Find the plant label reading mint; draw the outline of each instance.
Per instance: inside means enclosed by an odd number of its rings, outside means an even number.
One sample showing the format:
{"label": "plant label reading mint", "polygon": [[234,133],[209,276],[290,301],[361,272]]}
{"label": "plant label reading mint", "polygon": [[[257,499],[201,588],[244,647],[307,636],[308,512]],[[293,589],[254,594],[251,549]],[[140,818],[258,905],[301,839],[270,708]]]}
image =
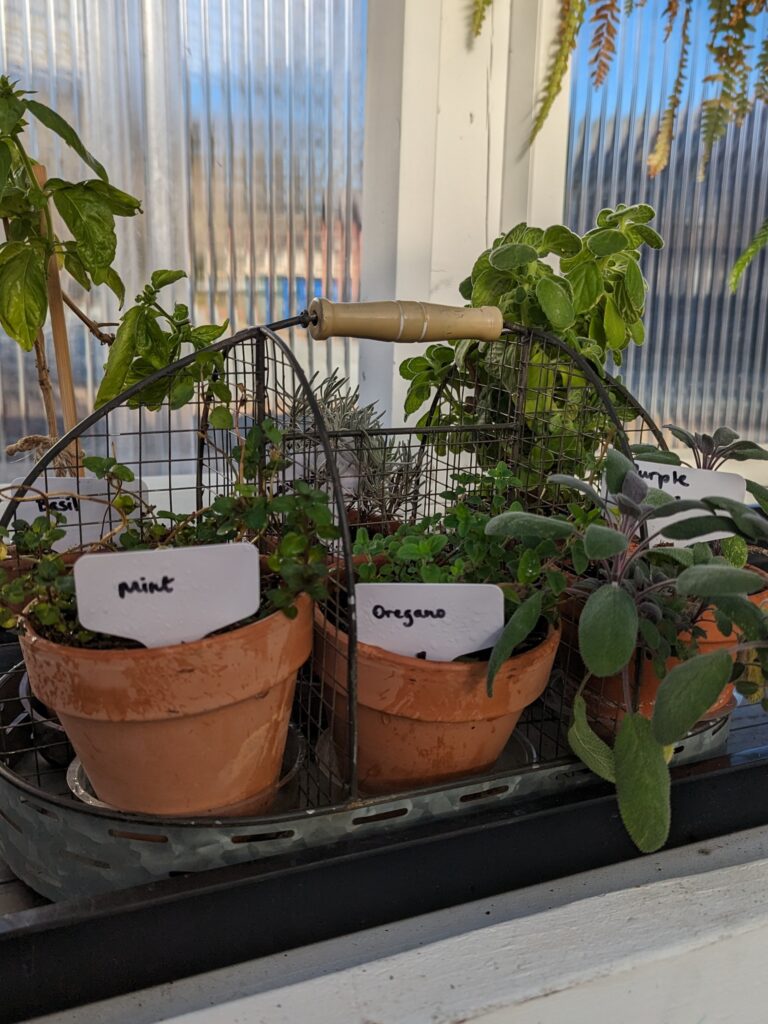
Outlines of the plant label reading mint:
{"label": "plant label reading mint", "polygon": [[[641,477],[650,487],[659,489],[677,499],[728,498],[744,503],[746,493],[746,484],[744,478],[734,473],[699,469],[645,461],[637,461],[636,468]],[[653,543],[683,546],[696,542],[709,542],[730,536],[724,532],[715,532],[702,536],[697,536],[693,541],[658,539]],[[664,526],[686,519],[703,515],[700,511],[693,510],[663,519]],[[717,512],[718,515],[728,518],[728,512]]]}
{"label": "plant label reading mint", "polygon": [[434,661],[452,661],[457,657],[493,647],[504,626],[504,602],[502,589],[492,584],[428,583],[360,583],[355,588],[358,640],[398,654]]}
{"label": "plant label reading mint", "polygon": [[254,614],[260,605],[259,553],[253,545],[236,543],[184,548],[83,555],[73,567],[79,620],[86,629],[135,640],[150,648],[190,642]]}
{"label": "plant label reading mint", "polygon": [[[108,504],[116,498],[115,488],[109,488],[105,480],[92,477],[75,478],[69,477],[58,478],[51,476],[44,491],[39,482],[29,489],[17,506],[15,519],[31,523],[43,514],[56,513],[64,518],[60,527],[66,531],[65,536],[53,544],[53,549],[59,553],[79,546],[96,543],[121,523],[120,513]],[[140,479],[122,484],[121,495],[134,498],[133,507],[125,508],[124,513],[129,520],[137,516],[140,507],[137,498],[141,496],[146,502],[148,491]],[[23,477],[12,482],[11,488],[15,488],[23,484]],[[13,495],[14,491],[10,488],[8,493]]]}

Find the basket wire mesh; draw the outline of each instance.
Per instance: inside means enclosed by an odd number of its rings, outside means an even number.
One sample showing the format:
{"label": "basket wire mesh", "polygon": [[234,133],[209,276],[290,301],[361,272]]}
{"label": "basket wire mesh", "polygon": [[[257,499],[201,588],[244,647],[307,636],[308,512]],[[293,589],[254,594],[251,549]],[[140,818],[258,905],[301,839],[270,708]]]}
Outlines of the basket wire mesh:
{"label": "basket wire mesh", "polygon": [[[611,444],[628,453],[631,444],[651,442],[666,447],[660,430],[623,387],[552,336],[512,325],[488,350],[493,353],[493,373],[474,380],[449,375],[420,411],[414,424],[392,428],[375,412],[356,425],[356,396],[340,382],[308,381],[293,353],[275,332],[287,326],[308,326],[307,313],[280,324],[249,329],[210,347],[225,354],[226,382],[235,396],[233,428],[216,430],[210,425],[211,395],[202,394],[182,409],[174,409],[167,395],[153,411],[142,404],[142,392],[159,381],[167,381],[196,358],[194,354],[154,374],[81,422],[76,430],[56,444],[15,489],[0,521],[5,527],[17,516],[38,515],[60,502],[69,503],[68,553],[109,548],[121,528],[109,484],[81,474],[84,455],[113,456],[133,470],[139,490],[151,506],[189,515],[237,487],[233,451],[252,424],[272,420],[281,430],[286,465],[277,485],[287,492],[299,478],[328,492],[341,538],[327,545],[332,583],[327,601],[316,610],[318,628],[313,654],[299,676],[292,719],[308,751],[297,777],[292,809],[298,814],[345,805],[358,799],[356,772],[356,644],[354,606],[348,599],[355,579],[352,555],[355,532],[386,533],[446,510],[446,497],[458,474],[481,474],[501,463],[513,471],[508,497],[530,511],[568,512],[569,496],[546,482],[551,473],[579,475],[599,485],[602,459]],[[22,664],[3,674],[0,684],[0,773],[27,783],[61,804],[74,799],[64,773],[74,755],[56,718],[30,694]],[[573,693],[581,674],[572,629],[565,628],[557,664],[546,694],[525,712],[518,728],[531,764],[549,764],[570,755],[565,737]],[[329,663],[341,661],[347,683],[342,691],[327,683]],[[12,636],[6,659],[14,661]]]}

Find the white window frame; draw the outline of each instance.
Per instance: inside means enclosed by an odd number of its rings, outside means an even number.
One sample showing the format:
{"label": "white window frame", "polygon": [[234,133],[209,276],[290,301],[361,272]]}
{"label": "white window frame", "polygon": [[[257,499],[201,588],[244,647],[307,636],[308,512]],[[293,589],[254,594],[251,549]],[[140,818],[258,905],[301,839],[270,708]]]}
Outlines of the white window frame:
{"label": "white window frame", "polygon": [[[369,0],[361,281],[361,300],[397,298],[461,305],[457,287],[469,271],[473,260],[501,231],[522,220],[544,227],[561,219],[564,205],[569,113],[567,81],[534,145],[528,146],[534,108],[547,67],[557,27],[558,0],[494,0],[479,38],[470,42],[467,0]],[[402,425],[406,384],[397,373],[400,361],[424,346],[360,342],[360,385],[362,401],[377,401],[392,425]]]}

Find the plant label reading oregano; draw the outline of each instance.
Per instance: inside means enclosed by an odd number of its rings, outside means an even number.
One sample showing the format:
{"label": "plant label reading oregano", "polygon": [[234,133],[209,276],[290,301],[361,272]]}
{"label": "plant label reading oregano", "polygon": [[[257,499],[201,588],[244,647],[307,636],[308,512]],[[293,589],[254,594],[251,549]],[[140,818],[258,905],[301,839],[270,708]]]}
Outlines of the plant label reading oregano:
{"label": "plant label reading oregano", "polygon": [[451,661],[460,656],[487,649],[494,645],[504,627],[504,602],[502,589],[492,584],[429,583],[360,583],[355,588],[358,640],[398,654],[434,661]]}
{"label": "plant label reading oregano", "polygon": [[135,640],[150,648],[190,642],[254,614],[260,605],[259,555],[254,545],[237,543],[173,549],[84,555],[74,565],[74,577],[79,620],[86,629]]}
{"label": "plant label reading oregano", "polygon": [[[18,504],[15,519],[31,523],[43,514],[57,513],[64,518],[60,528],[65,530],[65,536],[53,543],[53,549],[59,553],[76,547],[95,543],[118,526],[122,520],[119,512],[108,503],[116,499],[115,488],[109,488],[105,480],[92,477],[75,478],[69,477],[58,478],[51,476],[44,492],[39,481],[26,492]],[[139,510],[138,496],[147,501],[147,490],[141,479],[122,484],[121,495],[134,498],[133,508],[129,507],[123,511],[128,519],[136,518]],[[13,481],[7,493],[13,496],[15,488],[23,484],[23,477]]]}
{"label": "plant label reading oregano", "polygon": [[[659,489],[678,500],[689,499],[699,500],[705,498],[728,498],[744,503],[746,492],[745,478],[734,473],[677,466],[646,461],[638,461],[635,465],[640,476],[650,487]],[[720,531],[696,537],[692,540],[668,540],[662,537],[657,539],[653,544],[670,544],[681,547],[700,542],[708,542],[729,537],[728,533]],[[692,510],[663,519],[663,525],[667,526],[685,519],[701,516],[702,511]],[[730,519],[727,512],[719,511],[717,515]],[[654,522],[658,530],[662,523],[658,520]]]}

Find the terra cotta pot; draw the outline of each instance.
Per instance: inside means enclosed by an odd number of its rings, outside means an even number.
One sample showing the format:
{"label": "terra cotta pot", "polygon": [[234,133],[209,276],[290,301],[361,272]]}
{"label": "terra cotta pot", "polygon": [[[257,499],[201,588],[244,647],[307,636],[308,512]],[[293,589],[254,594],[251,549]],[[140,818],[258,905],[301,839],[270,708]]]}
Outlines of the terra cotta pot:
{"label": "terra cotta pot", "polygon": [[[427,785],[487,770],[498,759],[525,708],[541,695],[547,685],[560,637],[559,628],[549,627],[546,638],[535,648],[506,660],[496,675],[493,698],[486,695],[487,662],[437,662],[402,656],[365,643],[357,643],[357,688],[358,780],[361,789],[373,793],[388,792]],[[343,632],[328,628],[319,611],[316,615],[315,661],[323,683],[333,688],[333,728],[337,747],[344,756],[348,729],[347,674],[347,637]]]}
{"label": "terra cotta pot", "polygon": [[255,623],[189,643],[150,649],[86,649],[55,644],[30,632],[20,639],[34,694],[58,714],[100,800],[124,810],[166,815],[251,814],[266,811],[278,781],[298,669],[309,656],[312,645],[312,601],[304,594],[296,600],[297,616],[291,620],[279,611]]}

